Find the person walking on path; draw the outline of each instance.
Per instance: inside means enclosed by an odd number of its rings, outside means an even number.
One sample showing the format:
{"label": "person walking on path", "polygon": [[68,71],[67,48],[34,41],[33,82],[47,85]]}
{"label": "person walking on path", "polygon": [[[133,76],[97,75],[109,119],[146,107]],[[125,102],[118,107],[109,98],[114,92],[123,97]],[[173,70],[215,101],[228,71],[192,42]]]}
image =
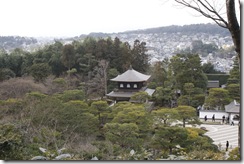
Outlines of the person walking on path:
{"label": "person walking on path", "polygon": [[226,145],[226,151],[228,151],[229,143],[227,140]]}
{"label": "person walking on path", "polygon": [[222,120],[222,124],[224,124],[225,119],[225,115],[223,115]]}
{"label": "person walking on path", "polygon": [[212,118],[212,122],[215,122],[215,114],[213,114]]}
{"label": "person walking on path", "polygon": [[230,117],[228,116],[226,119],[226,124],[229,124]]}
{"label": "person walking on path", "polygon": [[207,116],[206,114],[204,118],[205,122],[207,121]]}

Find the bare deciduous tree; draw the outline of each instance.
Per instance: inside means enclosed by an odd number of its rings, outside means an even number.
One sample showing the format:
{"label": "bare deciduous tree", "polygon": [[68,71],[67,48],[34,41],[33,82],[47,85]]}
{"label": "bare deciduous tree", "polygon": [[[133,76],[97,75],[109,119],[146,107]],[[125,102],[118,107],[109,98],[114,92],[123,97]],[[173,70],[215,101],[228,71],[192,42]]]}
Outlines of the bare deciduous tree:
{"label": "bare deciduous tree", "polygon": [[[102,99],[107,93],[107,70],[109,66],[109,62],[105,60],[101,60],[100,62],[99,60],[98,66],[95,67],[93,71],[94,77],[86,83],[85,87],[87,88],[87,94],[91,96],[96,96],[100,95]],[[95,92],[95,95],[91,95],[94,94]],[[97,96],[96,98],[98,98]]]}
{"label": "bare deciduous tree", "polygon": [[[195,10],[204,16],[208,18],[213,20],[215,22],[221,27],[226,28],[228,29],[231,35],[235,48],[235,50],[237,54],[239,62],[239,68],[241,68],[240,65],[241,55],[240,51],[241,47],[240,41],[241,43],[240,32],[240,25],[237,18],[237,14],[236,10],[235,1],[239,2],[239,10],[241,10],[241,4],[240,0],[227,0],[225,2],[225,7],[226,11],[225,14],[227,15],[223,16],[219,10],[218,10],[215,4],[217,1],[201,0],[175,0],[176,3],[183,5],[187,7]],[[240,143],[240,138],[241,138],[240,134],[241,128],[240,123],[239,121],[238,141],[239,153],[241,152]],[[241,12],[242,11],[238,12],[241,13]],[[240,14],[239,17],[240,19]]]}
{"label": "bare deciduous tree", "polygon": [[[212,3],[208,0],[175,0],[175,2],[195,10],[204,16],[210,19],[211,19],[219,25],[220,27],[227,28],[231,34],[234,45],[239,59],[240,59],[240,26],[238,21],[237,16],[235,5],[235,0],[226,0],[225,8],[226,10],[226,15],[221,14],[221,10],[223,6],[219,8],[216,7],[216,1],[212,1]],[[240,0],[238,0],[239,4],[239,6],[241,5]]]}

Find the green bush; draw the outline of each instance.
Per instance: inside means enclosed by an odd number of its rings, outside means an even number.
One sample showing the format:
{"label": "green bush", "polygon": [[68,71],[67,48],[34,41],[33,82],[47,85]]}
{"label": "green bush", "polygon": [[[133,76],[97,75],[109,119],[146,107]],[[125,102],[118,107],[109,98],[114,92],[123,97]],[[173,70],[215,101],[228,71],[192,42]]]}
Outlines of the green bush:
{"label": "green bush", "polygon": [[73,100],[84,100],[85,96],[84,92],[81,90],[68,90],[64,91],[62,94],[58,94],[57,97],[64,102],[67,102]]}
{"label": "green bush", "polygon": [[22,155],[21,151],[22,147],[22,136],[19,130],[12,124],[0,124],[0,160],[20,160],[23,158]]}

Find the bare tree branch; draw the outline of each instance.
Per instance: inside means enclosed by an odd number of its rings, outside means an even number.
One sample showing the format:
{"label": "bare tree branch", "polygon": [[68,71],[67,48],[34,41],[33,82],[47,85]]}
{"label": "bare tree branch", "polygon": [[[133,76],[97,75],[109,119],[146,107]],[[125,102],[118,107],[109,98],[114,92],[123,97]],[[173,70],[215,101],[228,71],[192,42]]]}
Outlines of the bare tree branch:
{"label": "bare tree branch", "polygon": [[235,4],[235,0],[226,0],[227,15],[228,23],[228,28],[231,34],[233,42],[234,42],[236,52],[237,52],[239,60],[240,58],[240,51],[241,47],[239,46],[241,46],[240,41],[241,40],[240,35],[240,28],[236,15]]}
{"label": "bare tree branch", "polygon": [[[226,20],[220,15],[219,14],[213,6],[206,0],[204,0],[204,2],[200,0],[187,1],[185,0],[176,0],[174,1],[185,6],[193,9],[200,13],[204,16],[213,20],[215,23],[224,28],[228,28],[228,24]],[[191,3],[194,2],[194,4]]]}
{"label": "bare tree branch", "polygon": [[[209,0],[175,0],[177,3],[187,7],[193,9],[201,14],[207,18],[212,19],[215,23],[221,27],[226,28],[230,31],[238,56],[240,59],[240,27],[236,17],[235,3],[234,1],[236,0],[226,0],[226,10],[227,20],[225,20],[222,16],[221,17],[220,10],[218,10],[216,5],[210,3]],[[241,4],[240,0],[238,0],[239,4],[240,6]]]}
{"label": "bare tree branch", "polygon": [[[204,16],[211,19],[215,22],[220,26],[228,29],[231,35],[237,54],[239,62],[239,69],[240,67],[240,61],[241,55],[240,51],[241,47],[240,28],[240,26],[236,16],[235,1],[236,0],[226,0],[226,7],[227,21],[221,16],[219,10],[217,13],[217,7],[213,5],[210,4],[208,0],[176,0],[174,1],[185,6],[193,9],[197,11],[203,15]],[[239,151],[239,155],[241,151],[240,148],[240,143],[241,137],[240,135],[241,127],[239,122],[238,139],[238,143]],[[240,0],[238,0],[240,13],[241,11],[241,4]],[[194,4],[196,5],[192,5],[192,2],[196,3]]]}

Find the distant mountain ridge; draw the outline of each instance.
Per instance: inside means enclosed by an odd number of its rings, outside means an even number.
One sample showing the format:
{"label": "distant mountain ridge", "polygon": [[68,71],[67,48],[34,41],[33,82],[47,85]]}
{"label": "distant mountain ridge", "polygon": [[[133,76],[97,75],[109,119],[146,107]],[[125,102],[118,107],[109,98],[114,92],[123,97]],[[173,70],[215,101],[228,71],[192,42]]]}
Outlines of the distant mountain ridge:
{"label": "distant mountain ridge", "polygon": [[137,33],[135,32],[142,33],[175,33],[179,32],[184,33],[205,33],[216,34],[216,33],[224,35],[229,35],[229,31],[226,29],[219,26],[215,24],[211,24],[210,23],[206,24],[195,24],[179,26],[177,25],[168,26],[152,28],[141,30],[133,31],[129,31],[125,33]]}
{"label": "distant mountain ridge", "polygon": [[[121,32],[117,33],[119,34],[141,34],[160,33],[179,33],[179,32],[183,34],[201,33],[216,34],[218,34],[222,36],[230,36],[230,34],[228,30],[217,25],[218,24],[213,24],[210,23],[206,24],[195,24],[179,26],[180,25],[175,25],[159,27],[143,29],[134,30]],[[87,35],[81,35],[81,37],[89,36],[94,37],[107,37],[111,35],[112,34],[117,34],[115,33],[105,33],[99,32],[97,33],[93,32]]]}

